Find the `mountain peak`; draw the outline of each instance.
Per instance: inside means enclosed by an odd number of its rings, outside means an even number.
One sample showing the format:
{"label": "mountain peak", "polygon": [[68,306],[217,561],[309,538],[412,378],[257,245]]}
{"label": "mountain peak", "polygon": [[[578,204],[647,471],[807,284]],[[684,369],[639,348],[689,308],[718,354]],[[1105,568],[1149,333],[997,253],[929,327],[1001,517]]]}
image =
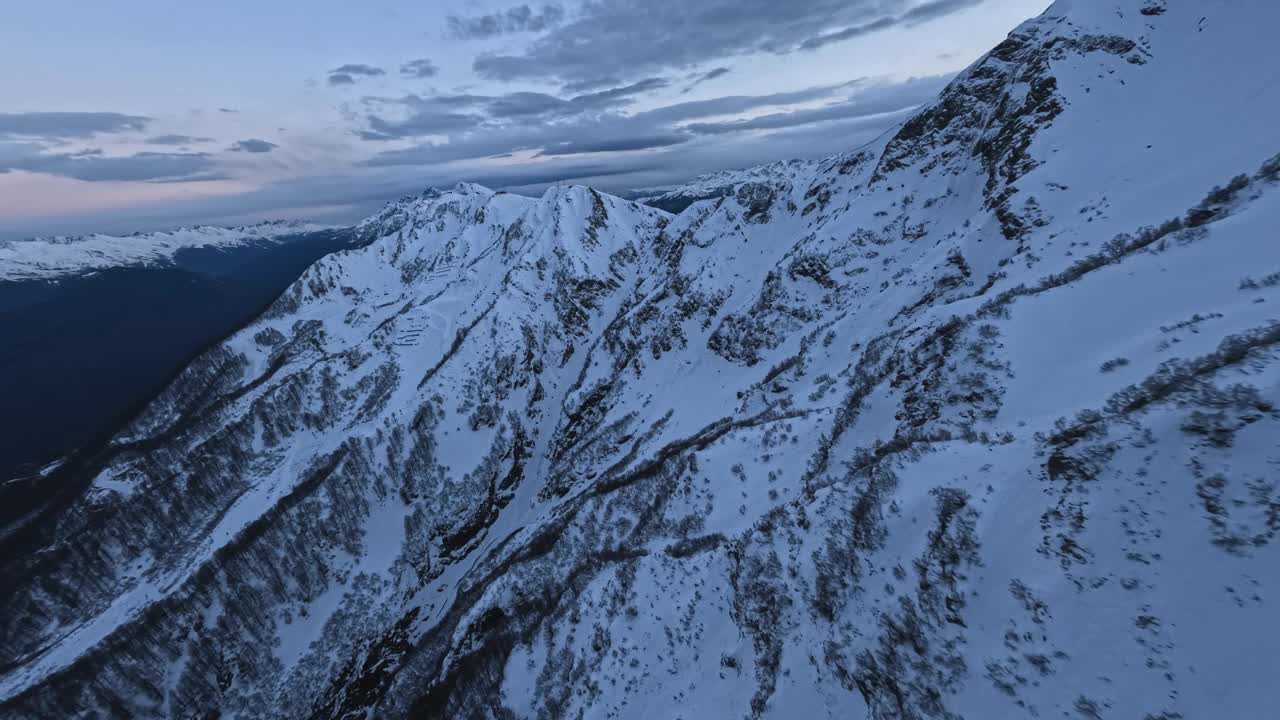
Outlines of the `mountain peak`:
{"label": "mountain peak", "polygon": [[460,195],[473,195],[490,196],[494,194],[494,191],[482,185],[466,182],[456,183],[453,189],[453,192]]}

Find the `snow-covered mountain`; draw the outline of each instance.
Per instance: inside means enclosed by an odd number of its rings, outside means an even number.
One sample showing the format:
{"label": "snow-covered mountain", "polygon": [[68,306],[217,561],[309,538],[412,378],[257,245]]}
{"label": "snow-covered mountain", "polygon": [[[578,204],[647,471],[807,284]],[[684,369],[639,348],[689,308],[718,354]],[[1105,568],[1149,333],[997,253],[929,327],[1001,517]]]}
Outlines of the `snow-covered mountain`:
{"label": "snow-covered mountain", "polygon": [[795,182],[797,178],[811,173],[819,162],[797,159],[786,161],[780,161],[744,169],[722,171],[705,174],[681,185],[638,189],[629,194],[635,201],[673,213],[679,213],[695,202],[720,198],[734,193],[738,187],[750,183],[782,184]]}
{"label": "snow-covered mountain", "polygon": [[750,183],[674,215],[579,187],[556,187],[535,200],[468,185],[398,201],[358,228],[373,244],[321,259],[255,323],[204,355],[111,442],[68,459],[53,475],[83,495],[6,542],[0,640],[0,697],[6,717],[120,717],[1130,718],[1267,717],[1280,699],[1273,673],[1280,633],[1280,311],[1280,144],[1277,132],[1280,7],[1262,0],[1196,3],[1149,0],[1060,0],[959,76],[934,103],[882,138],[779,181]]}
{"label": "snow-covered mountain", "polygon": [[300,221],[270,221],[252,225],[233,227],[198,226],[170,231],[132,234],[123,236],[97,234],[67,237],[55,237],[0,241],[0,281],[16,281],[34,279],[49,279],[117,267],[164,264],[170,262],[177,253],[184,249],[217,247],[228,248],[261,241],[275,241],[330,229],[330,226]]}

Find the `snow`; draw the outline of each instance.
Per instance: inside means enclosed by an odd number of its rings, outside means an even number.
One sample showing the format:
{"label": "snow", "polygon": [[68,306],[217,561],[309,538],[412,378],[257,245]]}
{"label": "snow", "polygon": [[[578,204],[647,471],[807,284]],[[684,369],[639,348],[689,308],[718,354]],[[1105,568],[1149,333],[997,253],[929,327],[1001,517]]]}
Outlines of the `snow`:
{"label": "snow", "polygon": [[810,173],[819,165],[820,161],[790,160],[770,163],[750,168],[721,171],[701,175],[683,184],[635,189],[631,192],[637,196],[635,201],[651,205],[678,198],[704,198],[730,194],[740,185],[753,182],[777,182],[795,179]]}
{"label": "snow", "polygon": [[277,241],[285,237],[331,229],[335,226],[295,221],[274,221],[249,226],[231,227],[198,226],[170,231],[117,236],[98,234],[70,237],[52,237],[0,242],[0,281],[14,281],[38,279],[54,279],[62,276],[88,273],[115,267],[166,264],[182,249],[209,247],[232,247],[262,240]]}

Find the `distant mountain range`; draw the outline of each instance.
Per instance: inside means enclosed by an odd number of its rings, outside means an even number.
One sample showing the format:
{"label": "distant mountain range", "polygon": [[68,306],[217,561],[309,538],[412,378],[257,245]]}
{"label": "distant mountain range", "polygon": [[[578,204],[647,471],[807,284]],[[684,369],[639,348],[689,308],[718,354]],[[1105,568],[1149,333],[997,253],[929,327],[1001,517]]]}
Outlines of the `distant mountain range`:
{"label": "distant mountain range", "polygon": [[757,182],[771,184],[788,183],[819,165],[819,161],[791,160],[771,163],[746,169],[722,171],[702,175],[684,184],[634,190],[627,196],[637,202],[678,214],[694,203],[700,201],[720,198],[732,194],[741,184]]}
{"label": "distant mountain range", "polygon": [[36,279],[49,279],[118,267],[171,265],[181,250],[201,248],[231,248],[268,241],[287,242],[302,236],[336,228],[298,221],[270,221],[249,226],[231,227],[199,226],[163,232],[137,233],[125,236],[95,235],[48,237],[23,240],[0,241],[0,282]]}

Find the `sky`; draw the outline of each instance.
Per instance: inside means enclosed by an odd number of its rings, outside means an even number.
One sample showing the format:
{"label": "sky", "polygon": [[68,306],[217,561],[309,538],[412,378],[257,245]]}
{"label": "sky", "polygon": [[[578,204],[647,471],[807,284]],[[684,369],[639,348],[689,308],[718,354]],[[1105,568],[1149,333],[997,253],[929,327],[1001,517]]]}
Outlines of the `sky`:
{"label": "sky", "polygon": [[1021,22],[1045,10],[1051,0],[567,0],[518,4],[509,0],[336,0],[175,3],[170,1],[0,0],[0,239],[56,234],[162,229],[198,223],[237,224],[280,218],[352,223],[397,196],[464,181],[533,194],[555,182],[575,182],[617,193],[684,182],[699,174],[797,157],[820,157],[857,147],[897,124]]}

